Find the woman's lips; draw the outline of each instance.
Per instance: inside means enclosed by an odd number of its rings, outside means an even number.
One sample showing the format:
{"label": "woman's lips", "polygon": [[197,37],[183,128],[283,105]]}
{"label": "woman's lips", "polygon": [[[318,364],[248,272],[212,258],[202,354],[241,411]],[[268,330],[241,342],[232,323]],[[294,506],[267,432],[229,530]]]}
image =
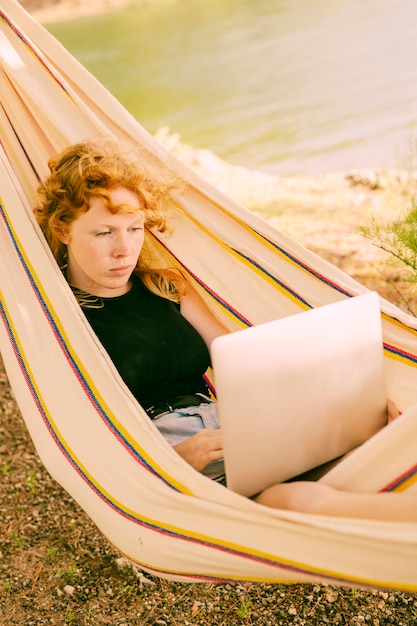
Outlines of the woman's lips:
{"label": "woman's lips", "polygon": [[118,275],[127,273],[131,271],[131,266],[119,266],[121,267],[114,268],[110,270],[112,272],[110,273],[116,274]]}

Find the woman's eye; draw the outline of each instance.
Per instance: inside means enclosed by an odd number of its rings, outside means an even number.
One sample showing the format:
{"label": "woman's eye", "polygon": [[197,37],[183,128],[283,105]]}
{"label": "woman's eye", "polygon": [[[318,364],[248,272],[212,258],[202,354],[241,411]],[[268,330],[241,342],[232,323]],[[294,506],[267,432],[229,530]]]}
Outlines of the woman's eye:
{"label": "woman's eye", "polygon": [[99,237],[100,237],[111,234],[111,231],[104,231],[96,233],[96,236]]}
{"label": "woman's eye", "polygon": [[134,232],[141,231],[143,230],[143,226],[138,227],[140,226],[131,228],[131,231]]}

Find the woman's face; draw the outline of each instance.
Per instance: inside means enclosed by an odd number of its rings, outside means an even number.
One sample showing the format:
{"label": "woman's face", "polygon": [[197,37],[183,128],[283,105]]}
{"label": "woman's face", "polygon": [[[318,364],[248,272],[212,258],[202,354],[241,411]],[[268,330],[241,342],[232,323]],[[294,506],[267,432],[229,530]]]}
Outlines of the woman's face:
{"label": "woman's face", "polygon": [[130,288],[129,279],[137,263],[144,241],[144,216],[140,199],[135,193],[124,187],[118,187],[110,192],[112,205],[127,205],[137,212],[129,213],[123,210],[113,214],[107,209],[102,199],[98,197],[91,198],[88,210],[82,213],[71,223],[68,233],[62,236],[63,243],[67,245],[68,261],[67,278],[72,285],[88,293],[104,297],[113,297],[125,294]]}

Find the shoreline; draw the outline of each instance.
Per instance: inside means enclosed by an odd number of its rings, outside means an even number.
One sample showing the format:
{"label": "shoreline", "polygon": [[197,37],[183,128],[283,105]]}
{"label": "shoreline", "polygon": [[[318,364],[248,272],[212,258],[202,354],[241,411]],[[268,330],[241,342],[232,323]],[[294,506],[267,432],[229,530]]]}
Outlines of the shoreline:
{"label": "shoreline", "polygon": [[[417,298],[404,277],[404,267],[392,263],[393,258],[359,232],[359,226],[369,226],[374,219],[381,224],[401,218],[405,211],[411,208],[411,197],[416,193],[417,172],[371,168],[298,176],[273,175],[228,163],[207,149],[201,149],[183,143],[179,134],[164,126],[153,136],[163,147],[201,177],[242,205],[271,222],[276,228],[366,285],[409,312],[408,302],[417,303]],[[20,3],[37,20],[44,23],[115,11],[153,1],[161,3],[177,0],[93,0],[87,4],[81,0],[24,0]]]}
{"label": "shoreline", "polygon": [[[374,219],[382,224],[399,219],[411,206],[410,199],[417,187],[417,172],[401,170],[363,169],[354,169],[343,172],[328,172],[306,176],[286,176],[272,175],[240,166],[232,165],[208,150],[201,149],[182,143],[180,136],[166,127],[161,129],[153,136],[165,149],[196,173],[237,202],[268,220],[279,230],[288,235],[359,280],[363,277],[375,276],[380,281],[389,256],[359,232],[359,227],[369,225]],[[394,271],[398,274],[398,265],[390,274]]]}
{"label": "shoreline", "polygon": [[[91,0],[87,3],[82,0],[61,0],[48,2],[47,0],[24,0],[19,2],[34,19],[44,25],[49,23],[56,22],[118,11],[130,7],[138,6],[154,0]],[[157,0],[160,2],[165,2],[169,0]]]}

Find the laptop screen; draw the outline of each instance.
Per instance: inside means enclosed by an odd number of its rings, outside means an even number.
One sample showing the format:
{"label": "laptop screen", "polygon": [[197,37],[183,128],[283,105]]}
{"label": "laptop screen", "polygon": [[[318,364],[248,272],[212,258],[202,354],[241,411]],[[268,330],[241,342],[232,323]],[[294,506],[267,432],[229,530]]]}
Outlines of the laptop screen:
{"label": "laptop screen", "polygon": [[216,338],[211,348],[220,423],[223,437],[225,468],[228,487],[243,495],[250,496],[273,484],[287,480],[337,457],[366,441],[386,423],[386,400],[381,319],[378,294],[372,292]]}

